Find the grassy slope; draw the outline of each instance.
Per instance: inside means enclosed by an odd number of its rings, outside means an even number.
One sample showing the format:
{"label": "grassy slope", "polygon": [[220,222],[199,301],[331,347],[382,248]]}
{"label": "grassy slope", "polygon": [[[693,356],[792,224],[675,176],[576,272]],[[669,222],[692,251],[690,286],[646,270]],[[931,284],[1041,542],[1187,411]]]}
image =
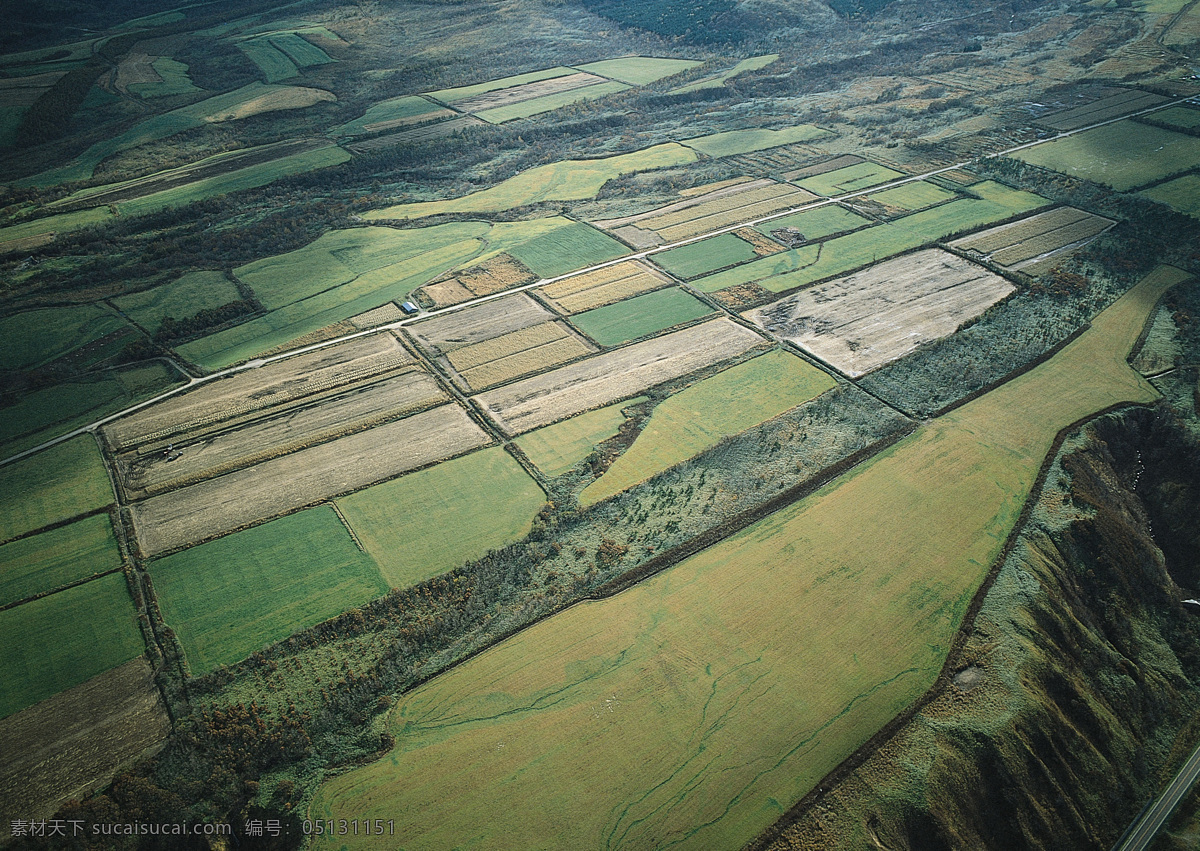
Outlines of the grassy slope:
{"label": "grassy slope", "polygon": [[0,717],[6,716],[137,657],[145,650],[124,574],[119,572],[0,612],[0,669],[6,673],[0,680]]}
{"label": "grassy slope", "polygon": [[615,346],[712,313],[711,308],[682,289],[670,287],[574,315],[569,321],[602,346]]}
{"label": "grassy slope", "polygon": [[554,477],[565,473],[589,455],[599,443],[617,434],[619,428],[626,418],[621,410],[642,401],[647,397],[638,397],[602,408],[526,433],[513,441],[522,449],[537,468],[548,477]]}
{"label": "grassy slope", "polygon": [[704,89],[719,88],[732,79],[744,73],[766,67],[779,59],[779,54],[768,54],[744,59],[731,69],[711,77],[700,80],[671,90],[668,94],[679,94]]}
{"label": "grassy slope", "polygon": [[164,619],[180,637],[192,673],[199,676],[219,665],[235,663],[264,646],[377,597],[388,590],[371,558],[359,550],[332,509],[318,506],[154,561],[150,569]]}
{"label": "grassy slope", "polygon": [[368,125],[403,119],[414,119],[420,116],[439,111],[440,107],[421,97],[415,96],[404,96],[383,101],[372,106],[359,118],[342,125],[334,131],[338,135],[347,136],[370,132]]}
{"label": "grassy slope", "polygon": [[31,456],[0,467],[0,538],[6,540],[18,535],[107,506],[113,502],[112,488],[95,440],[89,435],[82,435],[71,440]]}
{"label": "grassy slope", "polygon": [[537,625],[407,695],[393,712],[398,745],[385,759],[329,780],[312,805],[313,817],[396,817],[409,849],[450,847],[469,841],[492,848],[567,847],[737,847],[755,836],[933,681],[971,598],[1016,519],[1056,433],[1071,422],[1119,401],[1155,399],[1155,390],[1126,366],[1125,358],[1157,299],[1177,277],[1169,272],[1151,276],[1096,319],[1090,330],[1051,360],[949,415],[927,423],[906,440],[808,498],[613,598],[579,606]]}
{"label": "grassy slope", "polygon": [[384,579],[394,587],[406,587],[480,557],[489,550],[523,538],[546,497],[515,460],[500,448],[494,446],[376,486],[338,500],[338,505],[367,550],[379,563]]}
{"label": "grassy slope", "polygon": [[0,547],[0,605],[5,605],[76,581],[98,573],[102,573],[121,567],[121,560],[108,515],[100,514],[48,532],[11,542]]}

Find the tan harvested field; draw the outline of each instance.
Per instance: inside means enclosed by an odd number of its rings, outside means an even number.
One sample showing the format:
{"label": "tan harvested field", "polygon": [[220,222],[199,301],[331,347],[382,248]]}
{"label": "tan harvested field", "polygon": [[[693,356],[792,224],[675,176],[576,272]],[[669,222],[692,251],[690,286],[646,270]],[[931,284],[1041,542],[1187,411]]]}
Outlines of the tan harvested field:
{"label": "tan harvested field", "polygon": [[345,146],[355,152],[362,153],[402,144],[413,144],[426,142],[452,135],[468,127],[487,125],[484,121],[473,116],[464,115],[457,118],[430,123]]}
{"label": "tan harvested field", "polygon": [[285,88],[275,89],[229,109],[208,115],[205,120],[211,122],[221,122],[242,119],[267,112],[305,108],[323,102],[332,102],[338,99],[330,92],[320,89],[296,86],[289,86]]}
{"label": "tan harvested field", "polygon": [[635,395],[650,387],[730,358],[766,342],[754,332],[726,318],[719,318],[672,333],[618,349],[478,395],[472,398],[503,431],[515,435]]}
{"label": "tan harvested field", "polygon": [[555,366],[596,351],[595,347],[584,340],[560,322],[548,322],[453,351],[445,358],[453,368],[454,375],[469,392],[476,392],[519,377]]}
{"label": "tan harvested field", "polygon": [[501,254],[478,265],[456,274],[455,279],[466,289],[475,296],[482,296],[496,293],[537,280],[537,276],[515,258],[508,254]]}
{"label": "tan harvested field", "polygon": [[406,316],[395,303],[390,302],[379,307],[351,317],[348,321],[358,329],[367,329],[401,320]]}
{"label": "tan harvested field", "polygon": [[506,106],[540,97],[607,82],[607,78],[584,72],[532,82],[517,86],[486,93],[454,102],[454,107],[461,112],[475,113],[490,109]]}
{"label": "tan harvested field", "polygon": [[425,294],[433,303],[436,308],[446,307],[468,301],[476,296],[455,278],[426,285],[420,288],[418,292]]}
{"label": "tan harvested field", "polygon": [[424,348],[436,356],[460,348],[472,345],[538,324],[556,319],[556,316],[524,293],[517,293],[406,326],[404,330]]}
{"label": "tan harvested field", "polygon": [[842,155],[816,164],[792,170],[784,174],[785,179],[792,181],[820,175],[846,167],[864,162],[862,157],[855,155]]}
{"label": "tan harvested field", "polygon": [[690,209],[744,192],[779,185],[774,181],[765,178],[755,180],[741,179],[721,181],[707,186],[694,187],[679,194],[686,199],[638,214],[613,219],[599,220],[590,223],[594,226],[610,230],[627,225],[638,224],[666,215]]}
{"label": "tan harvested field", "polygon": [[229,420],[379,376],[388,371],[413,364],[413,357],[393,335],[382,333],[356,339],[217,380],[176,396],[105,426],[101,431],[105,441],[113,450],[124,450],[136,445],[165,440],[176,434],[209,430],[227,425]]}
{"label": "tan harvested field", "polygon": [[1047,114],[1038,119],[1038,123],[1059,131],[1068,131],[1154,106],[1167,100],[1164,96],[1133,89],[1106,89],[1101,97],[1087,104],[1076,107]]}
{"label": "tan harvested field", "polygon": [[487,444],[490,438],[459,405],[446,405],[319,445],[158,496],[132,506],[131,511],[141,553],[151,556],[233,531],[256,522],[365,487]]}
{"label": "tan harvested field", "polygon": [[80,798],[106,785],[118,771],[163,741],[171,729],[144,655],[17,713],[0,720],[0,741],[5,742],[3,765],[0,769],[0,816],[6,826],[14,819],[45,819],[67,801]]}
{"label": "tan harvested field", "polygon": [[922,344],[952,334],[962,323],[1013,292],[1014,287],[1003,278],[945,251],[931,249],[880,263],[859,272],[811,287],[745,314],[749,318],[772,333],[795,344],[854,378],[911,352]]}
{"label": "tan harvested field", "polygon": [[1070,207],[1063,207],[981,232],[950,243],[955,248],[974,253],[1005,268],[1022,269],[1053,252],[1057,258],[1113,226],[1115,221]]}
{"label": "tan harvested field", "polygon": [[785,247],[752,228],[741,228],[732,233],[751,244],[758,256],[766,256],[787,250]]}
{"label": "tan harvested field", "polygon": [[582,275],[575,276],[541,287],[537,292],[555,307],[565,313],[573,314],[612,303],[669,285],[671,281],[659,272],[637,261],[627,261]]}
{"label": "tan harvested field", "polygon": [[256,420],[240,427],[208,436],[194,442],[174,445],[182,454],[169,460],[162,451],[132,452],[117,457],[117,468],[129,499],[137,499],[214,477],[336,437],[366,429],[450,400],[429,373],[413,370],[298,408],[290,408],[274,416]]}
{"label": "tan harvested field", "polygon": [[141,52],[131,51],[120,63],[113,78],[112,87],[123,94],[129,94],[127,86],[134,84],[156,82],[161,82],[161,77],[153,67],[152,63],[160,57],[151,55]]}

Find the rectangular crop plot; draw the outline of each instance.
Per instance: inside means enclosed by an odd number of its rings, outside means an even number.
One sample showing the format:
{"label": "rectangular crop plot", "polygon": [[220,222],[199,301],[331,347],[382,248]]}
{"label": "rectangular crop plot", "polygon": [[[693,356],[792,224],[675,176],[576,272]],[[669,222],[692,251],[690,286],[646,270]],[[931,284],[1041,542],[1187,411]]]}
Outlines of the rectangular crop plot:
{"label": "rectangular crop plot", "polygon": [[801,178],[795,182],[800,186],[819,195],[834,196],[857,191],[906,177],[904,173],[869,161],[865,161],[820,174]]}
{"label": "rectangular crop plot", "polygon": [[128,324],[115,313],[95,305],[83,305],[73,307],[47,308],[28,311],[9,316],[0,321],[0,369],[11,370],[24,369],[45,363],[117,331],[130,328]]}
{"label": "rectangular crop plot", "polygon": [[1012,156],[1025,162],[1076,177],[1108,185],[1119,191],[1126,191],[1190,169],[1200,164],[1200,138],[1133,121],[1126,120],[1022,150]]}
{"label": "rectangular crop plot", "polygon": [[215,271],[198,271],[185,274],[176,280],[139,293],[133,293],[113,299],[114,304],[143,327],[152,332],[160,326],[164,318],[169,316],[178,320],[190,318],[203,309],[213,309],[242,299],[237,288],[224,273]]}
{"label": "rectangular crop plot", "polygon": [[626,418],[623,410],[646,400],[646,396],[587,412],[563,421],[526,433],[514,441],[538,469],[548,477],[556,477],[570,470],[592,453],[596,446],[605,440],[616,435]]}
{"label": "rectangular crop plot", "polygon": [[1189,174],[1144,190],[1138,194],[1168,205],[1177,210],[1200,219],[1200,175]]}
{"label": "rectangular crop plot", "polygon": [[[419,127],[414,127],[363,141],[358,141],[346,146],[358,153],[362,153],[402,145],[425,143],[456,134],[470,127],[484,126],[485,122],[473,116],[466,115],[428,123]],[[445,110],[446,115],[452,114],[451,110]]]}
{"label": "rectangular crop plot", "polygon": [[1050,254],[1076,248],[1114,225],[1114,221],[1070,207],[1063,207],[984,231],[949,244],[954,247],[991,261],[1005,268],[1020,269],[1031,263],[1039,262]]}
{"label": "rectangular crop plot", "polygon": [[899,212],[920,210],[955,199],[958,194],[924,181],[914,181],[899,186],[866,196],[866,200],[880,205],[890,212],[894,211]]}
{"label": "rectangular crop plot", "polygon": [[1181,105],[1157,111],[1141,118],[1148,123],[1158,124],[1185,131],[1200,128],[1200,109],[1190,105]]}
{"label": "rectangular crop plot", "polygon": [[559,310],[568,314],[579,312],[619,301],[625,298],[661,288],[671,283],[669,279],[638,261],[628,261],[584,274],[572,276],[539,288],[537,292]]}
{"label": "rectangular crop plot", "polygon": [[461,112],[474,113],[510,106],[517,103],[593,85],[599,83],[605,82],[605,78],[583,72],[579,72],[527,83],[483,93],[454,101],[455,108]]}
{"label": "rectangular crop plot", "polygon": [[453,111],[418,96],[404,96],[386,100],[372,106],[359,118],[342,125],[337,130],[339,135],[348,136],[378,132],[417,124],[421,124],[455,115]]}
{"label": "rectangular crop plot", "polygon": [[579,70],[596,74],[631,85],[645,85],[700,65],[701,62],[695,60],[633,56],[595,62],[578,66]]}
{"label": "rectangular crop plot", "polygon": [[854,274],[817,285],[748,313],[747,317],[770,332],[796,344],[850,376],[858,376],[909,353],[923,343],[949,335],[963,323],[1013,292],[1014,287],[1006,280],[954,255],[934,248],[881,263]]}
{"label": "rectangular crop plot", "polygon": [[104,508],[114,501],[111,484],[96,442],[91,435],[84,434],[40,452],[0,467],[0,491],[4,500],[4,509],[0,514],[0,542],[45,526]]}
{"label": "rectangular crop plot", "polygon": [[0,717],[5,717],[139,656],[145,648],[124,574],[116,572],[0,612],[0,669],[6,673],[0,680]]}
{"label": "rectangular crop plot", "polygon": [[474,400],[505,433],[516,435],[636,394],[652,386],[728,359],[764,343],[763,339],[745,327],[723,317],[597,356],[475,396]]}
{"label": "rectangular crop plot", "polygon": [[130,508],[141,550],[147,557],[230,532],[246,525],[325,500],[465,452],[490,442],[488,437],[458,405],[446,405],[396,421],[151,498]]}
{"label": "rectangular crop plot", "polygon": [[539,276],[549,278],[617,258],[629,253],[628,247],[598,230],[580,222],[573,222],[568,225],[543,234],[510,249],[510,254]]}
{"label": "rectangular crop plot", "polygon": [[1068,131],[1148,108],[1166,101],[1166,97],[1134,89],[1111,89],[1109,93],[1096,100],[1084,105],[1047,114],[1038,119],[1038,123],[1059,131]]}
{"label": "rectangular crop plot", "polygon": [[193,676],[203,675],[219,665],[233,664],[270,644],[384,594],[388,589],[371,557],[359,549],[331,506],[322,506],[285,517],[160,559],[149,568],[164,621],[177,632]]}
{"label": "rectangular crop plot", "polygon": [[777,130],[753,129],[729,131],[683,140],[682,143],[708,156],[716,158],[738,155],[792,144],[812,141],[832,135],[829,131],[810,125],[803,124]]}
{"label": "rectangular crop plot", "polygon": [[562,66],[488,81],[481,83],[430,92],[428,95],[444,103],[452,104],[487,93],[520,86],[534,82],[567,76],[577,73],[574,69]]}
{"label": "rectangular crop plot", "polygon": [[835,157],[807,166],[791,170],[783,175],[788,181],[794,181],[827,173],[849,166],[864,162],[863,158],[852,154]]}
{"label": "rectangular crop plot", "polygon": [[414,358],[391,334],[379,333],[330,346],[207,383],[106,425],[102,433],[108,445],[118,451],[149,442],[162,441],[181,433],[208,430],[255,412],[263,411],[337,388],[345,388],[354,384],[412,364]]}
{"label": "rectangular crop plot", "polygon": [[516,119],[530,117],[575,103],[596,99],[628,90],[630,86],[619,82],[608,80],[555,93],[476,113],[477,117],[490,123],[497,124]]}
{"label": "rectangular crop plot", "polygon": [[338,499],[337,504],[364,547],[376,560],[386,582],[395,588],[407,587],[476,559],[491,550],[519,540],[529,533],[533,519],[545,503],[545,495],[516,460],[500,447],[491,447]]}
{"label": "rectangular crop plot", "polygon": [[0,546],[0,605],[6,605],[99,574],[118,569],[122,563],[108,514],[98,514],[59,528],[21,539]]}
{"label": "rectangular crop plot", "polygon": [[411,371],[375,382],[301,408],[292,408],[270,417],[255,420],[243,426],[207,436],[193,442],[176,443],[172,455],[156,450],[119,456],[116,462],[124,485],[130,498],[139,498],[210,478],[343,435],[363,430],[450,400],[434,378],[424,371]]}
{"label": "rectangular crop plot", "polygon": [[871,220],[835,204],[829,204],[813,209],[771,220],[757,226],[759,232],[776,238],[785,244],[798,245],[816,241],[854,231],[872,224]]}
{"label": "rectangular crop plot", "polygon": [[595,351],[594,347],[575,334],[563,322],[547,322],[454,350],[441,360],[470,392],[476,392],[518,377],[553,367]]}
{"label": "rectangular crop plot", "polygon": [[605,347],[615,346],[625,342],[659,332],[668,328],[706,316],[713,312],[711,307],[680,288],[673,287],[652,292],[573,316],[571,320],[579,329]]}
{"label": "rectangular crop plot", "polygon": [[556,316],[524,293],[517,293],[436,316],[404,327],[404,331],[426,350],[436,357],[455,349],[475,344],[539,324],[555,320]]}
{"label": "rectangular crop plot", "polygon": [[720,270],[755,258],[759,255],[751,244],[731,233],[727,233],[652,255],[653,262],[677,277],[686,280]]}

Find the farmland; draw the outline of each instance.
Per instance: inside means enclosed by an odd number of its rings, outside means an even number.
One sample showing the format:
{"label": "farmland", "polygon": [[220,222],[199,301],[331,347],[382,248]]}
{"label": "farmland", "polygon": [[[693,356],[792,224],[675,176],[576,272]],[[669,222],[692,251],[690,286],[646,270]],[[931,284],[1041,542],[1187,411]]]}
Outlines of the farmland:
{"label": "farmland", "polygon": [[832,236],[853,231],[871,224],[870,220],[837,205],[826,205],[818,208],[771,220],[757,226],[759,232],[770,235],[781,229],[793,229],[808,242],[816,241]]}
{"label": "farmland", "polygon": [[113,502],[112,488],[95,440],[89,435],[81,435],[37,454],[0,467],[0,491],[5,497],[5,510],[0,515],[0,542],[46,526],[103,508]]}
{"label": "farmland", "polygon": [[950,243],[952,247],[974,253],[1004,268],[1025,269],[1032,263],[1042,262],[1046,255],[1052,255],[1055,260],[1061,258],[1064,249],[1076,248],[1114,225],[1112,220],[1069,207],[1063,207],[984,231]]}
{"label": "farmland", "polygon": [[242,298],[237,289],[224,273],[215,271],[197,271],[185,274],[175,281],[147,290],[113,299],[114,305],[142,327],[152,331],[158,328],[166,317],[184,319],[192,316],[201,310],[216,308]]}
{"label": "farmland", "polygon": [[434,122],[365,140],[348,143],[347,147],[359,154],[404,144],[417,144],[451,136],[467,128],[480,126],[486,123],[473,116],[460,116],[455,118]]}
{"label": "farmland", "polygon": [[581,313],[572,317],[570,322],[602,346],[609,347],[652,334],[682,323],[692,321],[711,314],[713,308],[681,289],[673,287],[633,297],[620,302]]}
{"label": "farmland", "polygon": [[0,545],[0,607],[103,573],[120,568],[121,560],[108,515],[99,514],[56,529]]}
{"label": "farmland", "polygon": [[628,248],[605,234],[582,223],[574,222],[563,227],[534,238],[509,251],[512,255],[539,276],[545,278],[554,277],[576,269],[614,259],[628,253]]}
{"label": "farmland", "polygon": [[492,80],[481,83],[430,92],[429,96],[444,103],[453,104],[489,93],[516,88],[533,83],[568,76],[576,72],[570,68],[560,66],[552,68]]}
{"label": "farmland", "polygon": [[924,209],[957,198],[956,194],[930,183],[923,181],[916,181],[866,196],[866,200],[881,205],[889,211],[912,211]]}
{"label": "farmland", "polygon": [[419,96],[403,96],[386,100],[372,106],[359,118],[341,125],[337,130],[337,135],[348,136],[372,133],[450,117],[454,112]]}
{"label": "farmland", "polygon": [[350,526],[378,564],[385,582],[393,587],[406,587],[451,569],[525,536],[546,498],[538,486],[507,452],[493,446],[339,499],[337,503]]}
{"label": "farmland", "polygon": [[149,556],[227,533],[247,525],[360,488],[487,444],[488,437],[458,405],[447,405],[273,459],[228,474],[153,497],[133,506],[131,512],[143,554]]}
{"label": "farmland", "polygon": [[278,32],[268,36],[257,37],[239,41],[238,46],[261,71],[267,83],[274,83],[299,76],[301,69],[328,63],[333,61],[324,51],[292,32]]}
{"label": "farmland", "polygon": [[632,85],[647,85],[661,79],[677,74],[701,64],[694,60],[633,56],[600,61],[578,66],[579,70],[595,74]]}
{"label": "farmland", "polygon": [[516,293],[405,326],[404,331],[423,348],[437,356],[461,347],[470,346],[542,323],[554,320],[555,316],[524,293]]}
{"label": "farmland", "polygon": [[1196,218],[1200,218],[1200,176],[1193,174],[1188,174],[1141,191],[1141,195],[1168,205],[1173,208]]}
{"label": "farmland", "polygon": [[748,317],[770,332],[792,342],[850,376],[857,377],[911,351],[923,343],[951,334],[962,324],[1015,290],[1008,281],[952,254],[932,249],[881,263],[858,273],[820,284],[753,311]]}
{"label": "farmland", "polygon": [[143,652],[144,646],[124,574],[116,572],[0,612],[0,664],[7,675],[0,680],[0,719],[135,658]]}
{"label": "farmland", "polygon": [[614,81],[605,81],[597,83],[518,102],[513,104],[476,112],[476,116],[494,125],[521,118],[528,118],[578,102],[595,99],[629,90],[629,85]]}
{"label": "farmland", "polygon": [[730,80],[750,71],[759,70],[772,64],[779,60],[779,54],[765,54],[740,61],[733,68],[715,75],[671,90],[670,94],[678,94],[713,88],[718,88],[726,84]]}
{"label": "farmland", "polygon": [[860,162],[815,175],[800,178],[795,181],[799,186],[819,195],[834,196],[854,192],[902,178],[907,176],[893,169],[871,162]]}
{"label": "farmland", "polygon": [[1189,106],[1175,106],[1155,112],[1143,118],[1149,122],[1186,131],[1200,128],[1200,109]]}
{"label": "farmland", "polygon": [[[400,743],[386,758],[327,781],[309,809],[313,818],[395,817],[410,849],[452,847],[469,837],[497,848],[525,848],[548,841],[566,847],[673,845],[702,848],[743,846],[779,816],[781,802],[796,800],[934,681],[970,599],[1013,524],[1058,429],[1118,400],[1152,400],[1156,393],[1124,361],[1149,311],[1171,279],[1148,280],[1098,318],[1092,329],[1047,363],[951,414],[927,424],[875,460],[702,553],[607,600],[575,607],[526,631],[406,695],[390,717]],[[586,801],[560,793],[582,782],[591,790]],[[400,781],[424,770],[421,785]],[[814,616],[796,619],[796,606]]]}
{"label": "farmland", "polygon": [[545,475],[552,478],[566,473],[591,454],[598,444],[615,435],[626,420],[624,409],[645,401],[648,397],[638,397],[620,403],[584,413],[572,418],[526,433],[514,441],[538,469]]}
{"label": "farmland", "polygon": [[749,429],[831,389],[836,383],[833,377],[789,353],[777,349],[735,366],[690,386],[659,403],[635,441],[598,480],[588,486],[580,495],[581,505],[590,505],[622,491],[714,445],[723,438]]}
{"label": "farmland", "polygon": [[0,321],[0,367],[7,369],[18,369],[38,366],[102,338],[109,334],[128,328],[127,323],[112,311],[93,305],[83,305],[73,307],[47,308],[11,315]]}
{"label": "farmland", "polygon": [[736,155],[791,144],[818,140],[832,135],[827,131],[814,126],[801,124],[796,126],[775,130],[758,129],[730,131],[685,139],[682,143],[710,157],[716,158]]}
{"label": "farmland", "polygon": [[194,676],[205,673],[220,665],[234,664],[264,646],[383,594],[387,589],[372,558],[360,551],[333,510],[325,506],[293,514],[157,560],[150,570],[164,619],[178,634]]}
{"label": "farmland", "polygon": [[562,323],[546,322],[453,350],[446,356],[445,361],[467,390],[475,392],[521,376],[555,366],[593,352],[595,348],[574,334]]}
{"label": "farmland", "polygon": [[1015,153],[1014,157],[1027,163],[1110,186],[1119,191],[1124,191],[1200,166],[1200,138],[1128,120],[1090,130]]}
{"label": "farmland", "polygon": [[1039,123],[1059,131],[1069,131],[1151,107],[1163,102],[1167,99],[1162,96],[1134,89],[1111,88],[1102,91],[1102,96],[1091,102],[1075,108],[1053,112],[1039,119]]}
{"label": "farmland", "polygon": [[569,314],[587,310],[666,286],[670,281],[642,263],[631,261],[610,266],[581,275],[577,275],[539,288],[538,292],[557,309]]}
{"label": "farmland", "polygon": [[639,393],[659,383],[720,362],[764,343],[761,337],[723,317],[581,361],[477,395],[474,399],[504,432],[515,435]]}
{"label": "farmland", "polygon": [[653,262],[677,277],[686,280],[745,262],[758,256],[751,244],[731,233],[727,233],[653,255]]}

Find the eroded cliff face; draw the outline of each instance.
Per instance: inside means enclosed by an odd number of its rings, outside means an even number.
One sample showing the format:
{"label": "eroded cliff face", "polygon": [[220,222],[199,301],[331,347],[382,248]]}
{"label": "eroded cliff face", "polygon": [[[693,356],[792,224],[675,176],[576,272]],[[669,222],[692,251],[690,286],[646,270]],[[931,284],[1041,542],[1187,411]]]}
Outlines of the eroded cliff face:
{"label": "eroded cliff face", "polygon": [[1179,604],[1200,583],[1200,448],[1165,407],[1155,410],[1133,409],[1101,418],[1067,440],[1051,468],[1036,506],[989,592],[964,649],[938,695],[877,752],[805,812],[768,847],[775,849],[933,849],[1108,848],[1200,738],[1200,724],[1193,721],[1200,699],[1200,619]]}

